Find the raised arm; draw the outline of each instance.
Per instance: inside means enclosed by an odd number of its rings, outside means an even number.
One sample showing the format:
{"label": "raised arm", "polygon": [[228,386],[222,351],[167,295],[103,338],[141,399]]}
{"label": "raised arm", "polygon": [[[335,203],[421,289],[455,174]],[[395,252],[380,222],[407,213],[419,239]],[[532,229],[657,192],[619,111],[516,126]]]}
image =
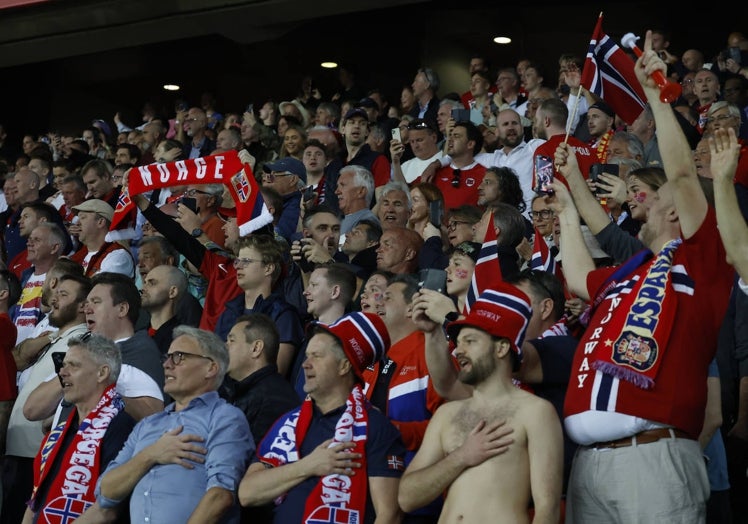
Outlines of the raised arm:
{"label": "raised arm", "polygon": [[583,300],[589,300],[589,295],[587,287],[587,275],[596,267],[583,239],[579,215],[570,195],[565,185],[558,181],[554,181],[552,185],[555,195],[546,198],[548,203],[559,219],[561,235],[560,240],[560,252],[563,262],[563,272],[569,290]]}
{"label": "raised arm", "polygon": [[560,142],[555,154],[554,163],[567,181],[577,210],[594,236],[612,222],[598,200],[590,190],[585,178],[581,172],[575,155],[568,144]]}
{"label": "raised arm", "polygon": [[734,186],[734,177],[741,148],[733,129],[721,129],[717,130],[709,141],[711,156],[711,170],[714,177],[714,193],[716,213],[719,231],[725,247],[728,262],[733,265],[743,281],[748,281],[748,226],[740,210]]}
{"label": "raised arm", "polygon": [[681,231],[684,238],[690,238],[699,228],[705,219],[708,207],[708,203],[699,183],[695,165],[690,147],[670,105],[659,100],[660,90],[650,75],[657,70],[667,75],[665,62],[651,48],[651,31],[647,31],[642,56],[637,59],[635,67],[636,75],[644,90],[655,120],[663,165],[668,181],[671,185]]}
{"label": "raised arm", "polygon": [[423,289],[413,298],[413,320],[416,325],[425,334],[425,350],[426,362],[433,387],[440,396],[447,400],[455,400],[467,398],[472,396],[472,388],[464,384],[457,379],[457,372],[449,350],[449,345],[442,326],[447,313],[456,311],[454,304],[450,298],[436,291]]}

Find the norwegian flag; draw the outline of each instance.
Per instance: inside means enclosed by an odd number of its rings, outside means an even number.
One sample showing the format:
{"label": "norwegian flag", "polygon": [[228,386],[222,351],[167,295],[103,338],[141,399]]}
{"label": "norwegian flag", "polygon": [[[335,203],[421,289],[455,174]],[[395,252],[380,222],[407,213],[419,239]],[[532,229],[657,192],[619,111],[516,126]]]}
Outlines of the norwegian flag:
{"label": "norwegian flag", "polygon": [[601,12],[590,42],[581,77],[581,86],[601,98],[629,125],[637,118],[644,108],[646,97],[634,71],[634,60],[609,37],[602,30],[603,16]]}
{"label": "norwegian flag", "polygon": [[360,515],[358,511],[346,508],[326,505],[315,509],[305,522],[309,524],[360,524]]}
{"label": "norwegian flag", "polygon": [[503,278],[498,258],[498,251],[497,238],[494,223],[494,213],[491,212],[484,240],[476,263],[465,303],[463,314],[467,315],[470,311],[471,306],[486,289],[494,289],[503,282]]}
{"label": "norwegian flag", "polygon": [[559,269],[546,241],[536,227],[535,229],[532,258],[531,256],[530,265],[531,269],[548,272],[558,276],[558,271]]}
{"label": "norwegian flag", "polygon": [[42,511],[46,519],[45,521],[54,524],[71,524],[82,515],[85,510],[93,504],[74,496],[66,496],[64,495],[56,498],[44,507]]}

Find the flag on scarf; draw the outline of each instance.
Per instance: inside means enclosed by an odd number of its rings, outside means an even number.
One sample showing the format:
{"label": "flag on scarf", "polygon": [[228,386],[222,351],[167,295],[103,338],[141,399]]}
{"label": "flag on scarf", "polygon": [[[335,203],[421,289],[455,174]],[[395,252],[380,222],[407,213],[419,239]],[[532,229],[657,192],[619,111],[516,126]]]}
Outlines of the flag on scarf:
{"label": "flag on scarf", "polygon": [[226,185],[236,204],[238,226],[241,235],[246,235],[259,228],[272,222],[272,217],[262,197],[250,166],[242,163],[237,152],[232,150],[219,154],[187,160],[180,160],[173,162],[134,167],[128,173],[128,186],[122,188],[110,227],[110,231],[115,229],[118,223],[126,217],[128,212],[135,207],[130,196],[144,193],[155,189],[174,186],[209,184],[221,183]]}
{"label": "flag on scarf", "polygon": [[530,262],[530,269],[548,272],[552,274],[557,275],[558,266],[554,257],[553,256],[547,243],[536,227],[535,230],[532,256]]}
{"label": "flag on scarf", "polygon": [[470,311],[471,306],[486,289],[496,289],[503,279],[498,258],[498,249],[497,238],[494,223],[494,214],[492,210],[490,215],[486,232],[476,263],[465,303],[463,314],[467,315]]}
{"label": "flag on scarf", "polygon": [[581,86],[601,98],[629,125],[637,118],[644,108],[646,97],[634,71],[635,61],[609,37],[602,31],[602,12],[599,17],[590,42],[581,77]]}

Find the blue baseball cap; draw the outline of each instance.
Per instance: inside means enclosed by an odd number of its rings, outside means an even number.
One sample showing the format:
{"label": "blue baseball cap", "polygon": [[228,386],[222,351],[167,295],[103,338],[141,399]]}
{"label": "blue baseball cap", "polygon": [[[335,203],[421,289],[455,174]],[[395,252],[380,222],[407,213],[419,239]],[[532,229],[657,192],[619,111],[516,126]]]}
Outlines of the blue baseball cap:
{"label": "blue baseball cap", "polygon": [[266,173],[275,172],[287,172],[296,175],[305,183],[307,182],[306,168],[300,160],[292,157],[287,157],[277,160],[279,161],[264,164],[263,169]]}

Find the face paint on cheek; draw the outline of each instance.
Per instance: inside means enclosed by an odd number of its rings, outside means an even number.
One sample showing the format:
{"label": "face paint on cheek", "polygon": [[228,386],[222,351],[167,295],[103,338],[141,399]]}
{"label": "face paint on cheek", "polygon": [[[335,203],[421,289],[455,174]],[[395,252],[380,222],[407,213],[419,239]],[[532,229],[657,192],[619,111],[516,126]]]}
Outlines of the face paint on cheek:
{"label": "face paint on cheek", "polygon": [[454,273],[456,278],[459,279],[464,279],[469,278],[470,274],[469,271],[463,268],[456,268]]}
{"label": "face paint on cheek", "polygon": [[639,192],[634,195],[634,200],[638,203],[642,203],[646,200],[647,196],[648,195],[644,192]]}

